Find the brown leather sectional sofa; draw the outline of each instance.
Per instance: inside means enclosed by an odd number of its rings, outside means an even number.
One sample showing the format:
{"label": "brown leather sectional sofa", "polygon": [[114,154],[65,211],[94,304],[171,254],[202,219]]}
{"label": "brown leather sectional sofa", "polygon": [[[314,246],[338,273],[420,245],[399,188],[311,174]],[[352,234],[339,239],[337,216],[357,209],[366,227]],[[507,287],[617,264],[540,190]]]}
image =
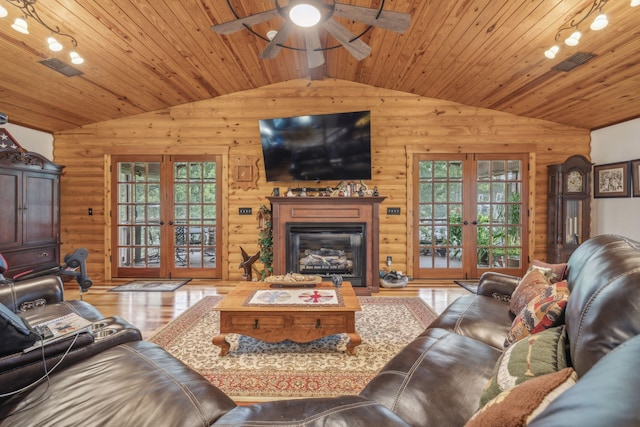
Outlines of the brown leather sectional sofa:
{"label": "brown leather sectional sofa", "polygon": [[[222,392],[156,345],[140,340],[139,331],[120,318],[103,319],[96,309],[81,301],[62,301],[62,287],[57,278],[44,278],[35,283],[0,287],[0,301],[14,310],[37,299],[46,299],[46,305],[21,313],[29,320],[46,318],[71,310],[116,330],[109,335],[97,332],[77,341],[69,353],[45,380],[19,394],[1,397],[0,426],[241,426],[407,426],[464,426],[478,409],[480,397],[504,349],[503,342],[515,316],[509,310],[509,297],[519,282],[518,278],[487,272],[480,282],[478,293],[460,297],[425,331],[391,360],[358,396],[277,401],[238,407]],[[580,246],[569,261],[567,279],[571,293],[565,311],[568,362],[578,375],[577,383],[561,394],[545,409],[531,420],[531,426],[640,426],[640,371],[635,367],[640,355],[640,244],[619,236],[604,235],[591,239]],[[21,388],[39,379],[43,374],[42,355],[31,352],[0,357],[0,395]],[[46,348],[46,369],[52,369],[70,345],[65,342]]]}

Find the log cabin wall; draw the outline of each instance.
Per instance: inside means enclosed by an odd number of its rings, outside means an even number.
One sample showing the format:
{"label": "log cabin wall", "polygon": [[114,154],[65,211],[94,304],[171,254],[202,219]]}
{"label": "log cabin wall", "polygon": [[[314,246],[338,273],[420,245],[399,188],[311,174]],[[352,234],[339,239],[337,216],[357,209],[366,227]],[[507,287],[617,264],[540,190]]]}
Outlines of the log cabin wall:
{"label": "log cabin wall", "polygon": [[[589,130],[502,113],[336,79],[312,80],[300,79],[126,118],[103,122],[55,134],[54,149],[55,162],[65,165],[61,196],[61,253],[65,254],[80,246],[89,249],[88,270],[94,282],[111,279],[108,259],[110,252],[107,225],[108,174],[104,172],[111,154],[223,154],[223,183],[224,195],[221,263],[224,279],[240,280],[242,276],[240,246],[252,253],[258,250],[258,232],[255,214],[276,186],[285,187],[284,183],[266,183],[264,175],[258,120],[264,118],[370,110],[372,115],[372,179],[367,185],[375,185],[386,199],[380,208],[380,262],[393,255],[393,268],[409,272],[407,247],[408,217],[412,188],[407,167],[411,153],[467,152],[471,153],[516,151],[529,153],[534,165],[531,175],[531,192],[534,196],[530,246],[533,257],[544,259],[546,251],[546,165],[563,161],[572,154],[590,155]],[[242,190],[234,185],[233,163],[248,156],[258,160],[257,188]],[[386,216],[386,206],[402,207],[400,216]],[[238,207],[253,207],[254,216],[238,216]],[[318,186],[333,185],[337,182],[322,182]],[[93,208],[93,216],[86,214],[89,207]]]}

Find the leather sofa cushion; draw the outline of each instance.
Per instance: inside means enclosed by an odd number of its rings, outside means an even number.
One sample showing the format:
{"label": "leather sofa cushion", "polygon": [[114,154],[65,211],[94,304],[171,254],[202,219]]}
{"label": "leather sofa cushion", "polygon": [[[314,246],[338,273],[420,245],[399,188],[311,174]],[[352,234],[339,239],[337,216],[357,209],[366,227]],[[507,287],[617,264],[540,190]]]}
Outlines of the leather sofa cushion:
{"label": "leather sofa cushion", "polygon": [[638,402],[638,390],[640,390],[640,371],[637,367],[638,359],[640,352],[640,334],[622,344],[605,356],[597,363],[572,387],[557,398],[537,417],[528,425],[532,427],[541,427],[565,425],[588,427],[612,426],[621,427],[637,427],[640,423],[640,406]]}
{"label": "leather sofa cushion", "polygon": [[[142,340],[141,332],[132,325],[119,317],[113,317],[103,320],[109,323],[109,328],[117,332],[107,336],[95,338],[94,332],[84,332],[79,334],[77,340],[74,335],[57,342],[45,345],[44,356],[48,370],[56,364],[58,370],[84,359],[89,358],[107,349],[124,343]],[[42,350],[38,350],[25,353],[21,352],[0,358],[0,393],[4,394],[21,388],[30,384],[43,375],[45,367]]]}
{"label": "leather sofa cushion", "polygon": [[[33,425],[55,425],[154,426],[207,426],[236,405],[232,400],[202,377],[155,344],[140,341],[117,346],[52,374],[48,385],[45,381],[20,397],[16,403],[10,401],[0,409],[0,426]],[[20,411],[29,406],[44,392],[47,398],[39,399],[36,410]],[[15,414],[5,418],[10,412]]]}
{"label": "leather sofa cushion", "polygon": [[504,347],[504,342],[515,317],[510,311],[508,302],[484,296],[472,295],[465,295],[458,298],[451,304],[445,310],[429,327],[443,329],[472,338],[502,351]]}
{"label": "leather sofa cushion", "polygon": [[571,294],[565,310],[565,321],[567,328],[572,364],[579,376],[583,375],[604,356],[619,345],[640,333],[640,267],[640,243],[619,236],[609,235],[600,235],[585,242],[577,248],[569,260],[567,279]]}
{"label": "leather sofa cushion", "polygon": [[216,421],[215,426],[236,427],[245,425],[250,426],[294,426],[317,427],[327,426],[370,427],[380,425],[387,427],[402,426],[410,426],[407,423],[383,405],[358,396],[344,396],[335,398],[319,398],[275,401],[245,406],[239,406],[229,412]]}
{"label": "leather sofa cushion", "polygon": [[412,425],[455,426],[462,426],[478,409],[480,396],[492,373],[493,368],[501,352],[493,347],[470,338],[439,329],[430,329],[408,345],[381,369],[380,373],[361,391],[361,396],[382,403]]}

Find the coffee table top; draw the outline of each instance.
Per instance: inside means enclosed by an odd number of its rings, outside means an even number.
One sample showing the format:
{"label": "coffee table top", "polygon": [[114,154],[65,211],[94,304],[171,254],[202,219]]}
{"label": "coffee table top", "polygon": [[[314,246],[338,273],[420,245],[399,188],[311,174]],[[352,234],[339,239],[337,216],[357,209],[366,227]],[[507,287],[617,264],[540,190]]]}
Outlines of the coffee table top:
{"label": "coffee table top", "polygon": [[[239,282],[223,299],[213,310],[219,311],[256,312],[256,311],[265,312],[299,311],[312,312],[343,312],[347,311],[352,312],[361,310],[360,304],[350,283],[344,281],[341,287],[334,287],[332,283],[328,282],[322,282],[311,288],[303,288],[308,291],[326,289],[330,289],[334,290],[341,295],[343,304],[338,305],[314,304],[295,305],[281,304],[257,305],[247,305],[246,303],[256,290],[271,290],[270,283],[260,282]],[[288,289],[282,288],[272,289],[283,291]],[[290,289],[302,289],[293,287]]]}

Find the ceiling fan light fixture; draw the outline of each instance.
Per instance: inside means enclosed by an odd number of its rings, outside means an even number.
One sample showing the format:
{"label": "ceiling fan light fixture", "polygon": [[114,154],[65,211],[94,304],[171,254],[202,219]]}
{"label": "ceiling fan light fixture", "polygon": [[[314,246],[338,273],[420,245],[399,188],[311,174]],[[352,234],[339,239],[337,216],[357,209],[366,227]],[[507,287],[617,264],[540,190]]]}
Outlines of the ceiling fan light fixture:
{"label": "ceiling fan light fixture", "polygon": [[631,0],[630,5],[632,7],[640,6],[640,0]]}
{"label": "ceiling fan light fixture", "polygon": [[28,25],[25,19],[21,18],[16,18],[14,22],[11,26],[13,29],[23,34],[29,34],[28,27]]}
{"label": "ceiling fan light fixture", "polygon": [[270,30],[266,33],[266,37],[270,40],[272,40],[274,39],[278,32],[275,30]]}
{"label": "ceiling fan light fixture", "polygon": [[3,18],[7,16],[8,14],[8,10],[0,5],[0,18]]}
{"label": "ceiling fan light fixture", "polygon": [[289,17],[294,24],[300,27],[307,28],[312,27],[318,24],[322,17],[320,10],[316,6],[312,4],[304,3],[299,3],[292,7],[289,12]]}
{"label": "ceiling fan light fixture", "polygon": [[604,28],[608,25],[608,20],[606,15],[604,14],[599,14],[590,26],[591,30],[596,31],[600,30]]}

